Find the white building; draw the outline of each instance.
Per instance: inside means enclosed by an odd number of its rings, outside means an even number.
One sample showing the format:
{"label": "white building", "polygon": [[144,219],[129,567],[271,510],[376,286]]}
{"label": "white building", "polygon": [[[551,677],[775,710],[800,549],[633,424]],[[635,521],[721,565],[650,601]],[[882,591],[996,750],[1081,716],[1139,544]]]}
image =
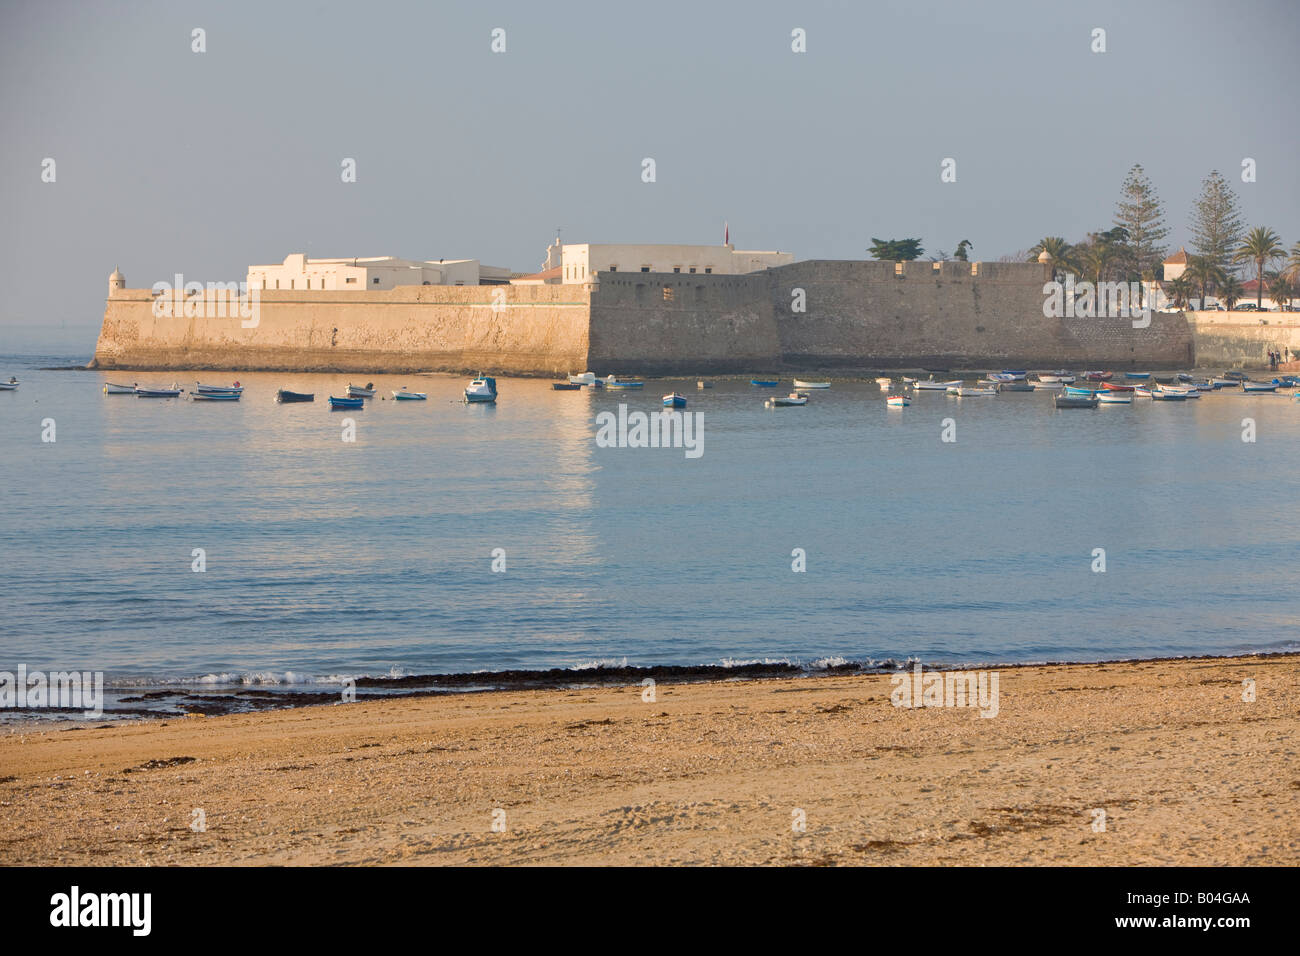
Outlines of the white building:
{"label": "white building", "polygon": [[619,244],[562,244],[558,238],[548,249],[546,261],[540,273],[528,278],[533,280],[558,268],[560,283],[581,283],[589,281],[592,275],[600,272],[667,273],[734,275],[749,273],[795,262],[794,254],[784,252],[737,250],[731,245]]}
{"label": "white building", "polygon": [[278,265],[254,265],[249,267],[247,279],[249,289],[281,290],[381,290],[407,285],[462,285],[503,284],[509,282],[509,269],[481,265],[478,259],[419,261],[388,257],[308,259],[305,254],[292,254]]}

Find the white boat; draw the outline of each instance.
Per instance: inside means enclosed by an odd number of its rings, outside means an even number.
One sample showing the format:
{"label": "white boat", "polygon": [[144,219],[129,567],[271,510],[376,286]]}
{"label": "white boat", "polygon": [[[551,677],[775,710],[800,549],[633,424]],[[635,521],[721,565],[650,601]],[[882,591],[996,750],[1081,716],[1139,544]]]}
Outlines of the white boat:
{"label": "white boat", "polygon": [[497,398],[496,380],[492,377],[480,375],[465,388],[464,393],[466,402],[473,403],[494,403]]}
{"label": "white boat", "polygon": [[802,406],[807,404],[808,398],[797,393],[792,393],[786,397],[772,397],[765,400],[765,404],[770,407]]}
{"label": "white boat", "polygon": [[951,386],[947,389],[947,393],[960,397],[993,396],[997,394],[998,390],[995,386],[981,387],[959,385],[957,386]]}
{"label": "white boat", "polygon": [[594,372],[588,371],[577,375],[571,374],[568,375],[568,381],[573,384],[586,385],[590,386],[594,384],[596,380]]}
{"label": "white boat", "polygon": [[14,378],[13,377],[7,382],[0,382],[0,390],[16,390],[20,383]]}
{"label": "white boat", "polygon": [[904,396],[894,395],[896,396],[888,396],[886,400],[887,407],[896,407],[898,408],[910,406],[910,399]]}
{"label": "white boat", "polygon": [[203,394],[217,394],[242,393],[243,389],[237,381],[231,386],[213,386],[196,383],[196,392]]}
{"label": "white boat", "polygon": [[135,390],[134,385],[128,386],[111,383],[106,383],[103,387],[104,394],[134,394]]}
{"label": "white boat", "polygon": [[392,395],[394,400],[427,400],[427,393],[415,392],[408,391],[401,389],[392,390]]}
{"label": "white boat", "polygon": [[1054,374],[1040,373],[1036,378],[1038,383],[1049,384],[1061,384],[1062,375]]}
{"label": "white boat", "polygon": [[1215,388],[1232,387],[1237,387],[1242,383],[1238,380],[1233,378],[1221,377],[1216,377],[1211,379],[1211,383]]}
{"label": "white boat", "polygon": [[1242,381],[1242,388],[1244,392],[1259,393],[1275,392],[1280,385],[1273,383],[1269,383],[1249,381]]}
{"label": "white boat", "polygon": [[830,382],[809,382],[796,379],[792,381],[795,388],[812,389],[828,389],[832,386]]}
{"label": "white boat", "polygon": [[892,378],[880,377],[875,379],[876,384],[878,385],[881,391],[888,391],[892,385]]}
{"label": "white boat", "polygon": [[349,384],[346,391],[347,397],[373,398],[377,394],[372,382],[363,387]]}
{"label": "white boat", "polygon": [[241,396],[241,392],[204,393],[194,392],[190,396],[192,401],[236,402],[240,400]]}
{"label": "white boat", "polygon": [[1046,381],[1040,380],[1029,383],[1037,390],[1058,390],[1065,387],[1063,383],[1059,381]]}
{"label": "white boat", "polygon": [[1095,394],[1101,405],[1128,405],[1132,404],[1133,393],[1104,390]]}
{"label": "white boat", "polygon": [[949,387],[958,386],[962,384],[960,380],[937,382],[933,380],[926,381],[915,381],[912,387],[917,390],[925,390],[946,391]]}
{"label": "white boat", "polygon": [[178,397],[183,390],[178,386],[174,384],[169,387],[135,386],[134,391],[138,397],[147,397],[152,398],[159,397],[163,398]]}

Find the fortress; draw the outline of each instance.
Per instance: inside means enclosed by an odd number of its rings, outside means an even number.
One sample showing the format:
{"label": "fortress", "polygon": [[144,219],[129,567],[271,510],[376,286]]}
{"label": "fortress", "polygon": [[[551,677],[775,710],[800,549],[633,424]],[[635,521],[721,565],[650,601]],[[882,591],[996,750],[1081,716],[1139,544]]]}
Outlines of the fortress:
{"label": "fortress", "polygon": [[[1074,367],[1148,368],[1189,367],[1197,360],[1192,323],[1181,313],[1151,313],[1149,327],[1136,329],[1129,318],[1048,318],[1043,309],[1049,268],[1039,263],[902,262],[818,260],[796,261],[787,253],[747,253],[724,246],[563,246],[556,242],[541,273],[509,279],[473,260],[407,264],[410,274],[426,276],[420,284],[342,285],[346,278],[311,288],[255,288],[259,301],[254,320],[210,309],[185,310],[181,294],[168,293],[175,305],[160,316],[152,289],[128,289],[120,273],[113,274],[93,368],[394,372],[447,371],[549,376],[585,370],[646,375],[687,375],[772,370],[848,372],[895,368]],[[339,274],[378,262],[395,275],[388,260],[309,260],[291,256],[282,268],[257,266],[263,286],[284,267],[303,275],[317,263],[344,264]],[[474,284],[437,284],[440,269],[449,276],[475,274]]]}

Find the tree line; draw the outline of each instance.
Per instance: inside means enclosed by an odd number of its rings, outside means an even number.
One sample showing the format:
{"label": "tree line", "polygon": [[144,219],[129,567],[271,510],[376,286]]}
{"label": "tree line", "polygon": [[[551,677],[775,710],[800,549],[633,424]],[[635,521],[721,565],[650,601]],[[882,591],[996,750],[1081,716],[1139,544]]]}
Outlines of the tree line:
{"label": "tree line", "polygon": [[[1164,242],[1169,233],[1162,202],[1141,164],[1135,164],[1125,176],[1110,228],[1088,233],[1084,239],[1073,244],[1058,236],[1045,236],[1026,252],[1002,259],[1044,261],[1051,266],[1054,279],[1071,272],[1091,281],[1149,282],[1162,281],[1165,293],[1179,309],[1199,296],[1202,302],[1212,293],[1230,309],[1245,296],[1239,268],[1254,273],[1256,308],[1261,308],[1265,292],[1281,308],[1300,296],[1300,241],[1287,250],[1277,232],[1261,225],[1247,230],[1231,185],[1216,169],[1205,178],[1190,215],[1191,251],[1183,274],[1164,282],[1163,263],[1169,248]],[[920,239],[873,239],[869,253],[876,259],[911,261],[925,254]],[[971,242],[963,239],[954,258],[965,261]],[[933,260],[949,258],[942,251]]]}

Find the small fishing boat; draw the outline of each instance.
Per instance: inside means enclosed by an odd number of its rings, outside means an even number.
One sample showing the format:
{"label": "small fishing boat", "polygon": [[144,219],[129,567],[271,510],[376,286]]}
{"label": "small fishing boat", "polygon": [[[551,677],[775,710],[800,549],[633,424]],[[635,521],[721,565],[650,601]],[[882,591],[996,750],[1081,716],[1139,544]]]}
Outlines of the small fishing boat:
{"label": "small fishing boat", "polygon": [[779,407],[802,406],[807,404],[808,398],[797,393],[792,393],[785,397],[771,397],[765,400],[765,404],[771,407]]}
{"label": "small fishing boat", "polygon": [[195,392],[190,395],[191,401],[207,401],[226,402],[239,401],[242,393],[236,392],[204,393]]}
{"label": "small fishing boat", "polygon": [[1036,382],[1044,384],[1061,384],[1062,375],[1055,373],[1039,373],[1036,377]]}
{"label": "small fishing boat", "polygon": [[552,384],[552,390],[581,390],[582,386],[580,383],[570,382],[556,382]]}
{"label": "small fishing boat", "polygon": [[394,401],[402,401],[413,400],[420,401],[427,400],[427,393],[415,392],[409,391],[402,389],[391,390]]}
{"label": "small fishing boat", "polygon": [[331,409],[343,409],[364,408],[364,398],[360,396],[352,397],[341,397],[329,396],[329,402]]}
{"label": "small fishing boat", "polygon": [[9,391],[16,390],[20,384],[15,377],[13,377],[7,382],[0,382],[0,390],[7,390]]}
{"label": "small fishing boat", "polygon": [[1054,401],[1056,408],[1095,408],[1099,406],[1100,400],[1095,396],[1090,396],[1069,394],[1055,395]]}
{"label": "small fishing boat", "polygon": [[1204,381],[1195,381],[1190,383],[1198,392],[1211,392],[1216,390],[1216,386],[1212,382]]}
{"label": "small fishing boat", "polygon": [[1280,385],[1271,382],[1267,383],[1251,381],[1247,380],[1242,382],[1241,386],[1244,392],[1254,393],[1275,392]]}
{"label": "small fishing boat", "polygon": [[1140,380],[1145,381],[1150,379],[1151,373],[1149,372],[1126,372],[1125,375],[1128,380]]}
{"label": "small fishing boat", "polygon": [[106,383],[103,387],[104,394],[134,394],[135,390],[135,386],[128,386],[111,383]]}
{"label": "small fishing boat", "polygon": [[364,387],[348,384],[346,392],[348,398],[371,398],[375,396],[376,392],[373,383],[368,383]]}
{"label": "small fishing boat", "polygon": [[277,401],[281,403],[291,403],[314,402],[314,393],[300,393],[280,388],[277,392]]}
{"label": "small fishing boat", "polygon": [[1176,374],[1176,378],[1179,382],[1186,383],[1192,383],[1192,376],[1189,374],[1180,372]]}
{"label": "small fishing boat", "polygon": [[957,380],[938,382],[931,380],[926,381],[917,381],[913,383],[913,389],[918,390],[946,391],[951,387],[963,385],[961,380]]}
{"label": "small fishing boat", "polygon": [[213,386],[196,383],[196,389],[197,393],[206,394],[215,394],[242,393],[243,388],[237,381],[231,386]]}
{"label": "small fishing boat", "polygon": [[1103,382],[1102,387],[1103,391],[1120,392],[1130,392],[1134,391],[1135,386],[1124,384],[1118,384],[1110,382]]}
{"label": "small fishing boat", "polygon": [[1112,379],[1113,373],[1108,371],[1089,371],[1085,373],[1085,378],[1090,381],[1101,382]]}
{"label": "small fishing boat", "polygon": [[880,377],[875,379],[876,384],[878,385],[881,391],[888,391],[891,387],[892,383],[892,379],[884,377]]}
{"label": "small fishing boat", "polygon": [[1010,376],[1010,378],[1005,380],[1016,381],[1025,379],[1027,375],[1027,370],[1008,370],[1004,369],[997,374],[1000,376]]}
{"label": "small fishing boat", "polygon": [[830,382],[809,382],[796,379],[793,382],[794,387],[798,389],[828,389],[832,386]]}
{"label": "small fishing boat", "polygon": [[687,404],[687,399],[683,396],[674,392],[662,397],[662,402],[665,407],[680,408],[685,408]]}
{"label": "small fishing boat", "polygon": [[1064,394],[1069,395],[1090,397],[1100,390],[1088,387],[1084,387],[1069,385],[1064,386]]}
{"label": "small fishing boat", "polygon": [[630,389],[641,388],[645,385],[643,381],[635,380],[617,380],[614,375],[610,375],[604,381],[604,387],[616,389]]}
{"label": "small fishing boat", "polygon": [[886,403],[888,407],[906,407],[910,405],[910,399],[905,396],[897,395],[887,396]]}
{"label": "small fishing boat", "polygon": [[919,380],[913,377],[904,376],[900,379],[904,385],[913,385]]}
{"label": "small fishing boat", "polygon": [[1244,372],[1236,370],[1232,370],[1223,372],[1223,377],[1234,380],[1239,382],[1248,380],[1248,375]]}
{"label": "small fishing boat", "polygon": [[1151,388],[1146,386],[1136,386],[1134,393],[1135,398],[1153,398],[1153,392]]}
{"label": "small fishing boat", "polygon": [[999,392],[1034,392],[1035,386],[1027,381],[1013,381],[1015,382],[1002,383],[999,388]]}
{"label": "small fishing boat", "polygon": [[1185,401],[1187,397],[1186,393],[1179,390],[1170,389],[1167,385],[1150,389],[1150,397],[1156,401]]}
{"label": "small fishing boat", "polygon": [[593,385],[596,381],[596,375],[592,372],[588,371],[577,375],[571,374],[568,375],[568,382],[579,386],[586,385]]}
{"label": "small fishing boat", "polygon": [[1036,390],[1057,390],[1065,388],[1064,384],[1059,381],[1047,381],[1039,380],[1039,381],[1028,383]]}
{"label": "small fishing boat", "polygon": [[166,398],[177,397],[182,393],[182,389],[178,386],[174,384],[170,387],[162,387],[136,386],[134,390],[137,397],[156,398]]}
{"label": "small fishing boat", "polygon": [[472,381],[464,390],[465,402],[470,403],[495,403],[497,396],[496,380],[492,377],[480,375]]}
{"label": "small fishing boat", "polygon": [[947,389],[947,393],[960,397],[993,396],[997,394],[997,387],[994,386],[982,387],[958,385],[959,386],[951,386]]}
{"label": "small fishing boat", "polygon": [[1216,377],[1211,379],[1211,383],[1217,388],[1234,387],[1238,387],[1241,383],[1239,379],[1223,376],[1225,377]]}
{"label": "small fishing boat", "polygon": [[698,380],[696,384],[697,384],[697,389],[709,389],[713,388],[713,382],[706,380]]}
{"label": "small fishing boat", "polygon": [[1133,401],[1132,389],[1125,391],[1104,391],[1097,393],[1096,397],[1101,405],[1131,405]]}
{"label": "small fishing boat", "polygon": [[779,384],[779,380],[765,380],[751,379],[751,385],[759,387],[777,387]]}
{"label": "small fishing boat", "polygon": [[1167,384],[1160,386],[1160,390],[1165,392],[1182,394],[1187,399],[1200,399],[1200,392],[1194,386],[1178,384],[1178,385]]}

